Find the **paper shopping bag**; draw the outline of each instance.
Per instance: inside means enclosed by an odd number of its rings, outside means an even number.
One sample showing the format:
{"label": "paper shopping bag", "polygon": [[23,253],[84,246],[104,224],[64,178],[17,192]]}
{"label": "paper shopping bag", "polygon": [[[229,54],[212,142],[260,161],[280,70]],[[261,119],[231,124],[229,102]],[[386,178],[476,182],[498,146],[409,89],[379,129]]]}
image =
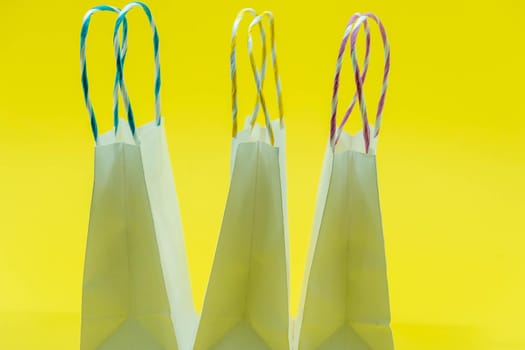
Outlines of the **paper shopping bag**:
{"label": "paper shopping bag", "polygon": [[[315,349],[390,350],[394,348],[390,325],[390,315],[386,265],[378,190],[375,152],[388,79],[390,60],[390,52],[385,30],[377,17],[372,14],[358,15],[352,17],[346,29],[339,53],[334,84],[330,141],[325,154],[309,251],[298,318],[296,324],[295,348],[303,350]],[[370,41],[367,23],[370,18],[379,24],[385,48],[385,73],[375,128],[371,138],[362,87],[368,65],[368,53]],[[342,58],[349,38],[357,87],[357,92],[340,126],[336,128],[335,119]],[[359,103],[364,126],[363,131],[354,135],[347,134],[342,129],[357,99]],[[366,28],[367,46],[362,74],[357,64],[355,41],[361,25]]]}
{"label": "paper shopping bag", "polygon": [[[251,30],[265,18],[269,18],[273,58],[275,64],[275,47],[273,35],[273,19],[270,13],[265,13],[254,19],[250,25],[248,45],[260,103],[266,119],[266,127],[255,126],[255,118],[249,118],[246,127],[238,133],[236,127],[236,99],[235,44],[233,44],[232,61],[234,136],[232,142],[232,167],[231,182],[218,243],[208,284],[194,348],[198,350],[219,349],[224,350],[247,349],[289,349],[289,275],[285,164],[285,135],[282,114],[279,120],[271,122],[262,93],[262,75],[257,70],[253,56]],[[280,83],[276,72],[277,93],[280,106]],[[234,41],[239,18],[234,25]]]}
{"label": "paper shopping bag", "polygon": [[134,2],[123,8],[117,20],[114,33],[115,55],[119,58],[118,31],[119,26],[125,24],[125,14],[134,7],[139,7],[144,10],[151,26],[154,52],[155,72],[154,90],[155,104],[155,120],[135,130],[133,111],[122,73],[121,60],[117,60],[117,74],[122,80],[121,85],[124,105],[128,113],[128,121],[141,152],[150,204],[155,222],[157,236],[163,261],[165,282],[172,312],[171,317],[176,331],[179,348],[183,350],[192,348],[198,320],[194,307],[184,239],[177,196],[174,183],[161,109],[160,89],[161,85],[159,39],[158,32],[151,12],[145,4],[140,2]]}
{"label": "paper shopping bag", "polygon": [[[95,179],[86,253],[83,292],[81,349],[190,349],[196,321],[196,317],[192,307],[191,291],[177,200],[160,111],[160,73],[158,69],[158,34],[149,10],[144,4],[131,3],[120,12],[115,28],[115,43],[117,62],[117,76],[114,96],[118,97],[118,84],[122,90],[129,121],[118,121],[118,108],[116,99],[114,113],[117,133],[113,131],[96,138],[95,157]],[[118,32],[121,24],[125,25],[125,14],[135,6],[143,6],[152,26],[155,40],[156,72],[156,104],[159,113],[155,122],[135,130],[132,111],[122,75],[122,65],[124,61],[125,41],[121,50],[118,40]]]}

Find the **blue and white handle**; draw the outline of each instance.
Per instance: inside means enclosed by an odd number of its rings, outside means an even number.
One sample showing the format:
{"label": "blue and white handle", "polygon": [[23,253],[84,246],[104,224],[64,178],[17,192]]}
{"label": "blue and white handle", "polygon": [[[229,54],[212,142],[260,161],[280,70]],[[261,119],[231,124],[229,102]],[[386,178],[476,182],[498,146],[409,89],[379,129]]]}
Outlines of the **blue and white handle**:
{"label": "blue and white handle", "polygon": [[[150,24],[152,30],[153,46],[154,46],[155,78],[154,94],[155,100],[155,120],[159,126],[161,122],[161,103],[160,90],[161,86],[160,65],[159,42],[159,37],[156,25],[151,12],[148,6],[141,2],[131,2],[121,10],[115,24],[114,33],[114,45],[116,64],[117,67],[116,78],[119,82],[123,99],[124,107],[127,112],[128,121],[132,134],[135,135],[135,126],[134,117],[128,92],[124,82],[123,73],[123,61],[121,57],[124,47],[121,49],[118,36],[119,30],[121,25],[126,26],[126,15],[132,8],[137,7],[142,8],[146,15]],[[114,92],[114,118],[118,118],[118,87],[116,84]]]}
{"label": "blue and white handle", "polygon": [[[92,15],[100,11],[108,11],[117,13],[121,12],[118,8],[106,5],[100,5],[89,10],[85,15],[82,22],[80,41],[80,59],[81,81],[84,98],[90,121],[92,131],[96,143],[98,136],[98,128],[95,114],[92,102],[90,97],[89,90],[88,76],[86,58],[86,41],[89,29],[90,22]],[[123,66],[127,50],[127,32],[128,28],[127,23],[124,19],[123,23],[122,46],[120,50],[120,44],[118,41],[118,31],[117,34],[117,44],[119,47],[119,61],[121,66]],[[116,133],[118,126],[118,115],[114,119],[114,127]],[[119,81],[115,80],[114,90],[116,90],[118,95],[118,87]],[[118,100],[117,98],[116,108],[118,111]]]}

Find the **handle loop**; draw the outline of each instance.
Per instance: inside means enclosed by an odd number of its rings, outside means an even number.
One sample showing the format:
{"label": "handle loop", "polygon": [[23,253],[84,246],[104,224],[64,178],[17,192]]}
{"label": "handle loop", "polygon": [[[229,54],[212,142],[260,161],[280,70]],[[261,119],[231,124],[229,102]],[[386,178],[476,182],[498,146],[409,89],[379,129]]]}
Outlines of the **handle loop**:
{"label": "handle loop", "polygon": [[[254,26],[262,23],[262,20],[267,17],[270,28],[270,37],[272,57],[272,65],[274,73],[274,78],[276,86],[276,91],[279,114],[280,127],[284,128],[284,113],[282,99],[281,83],[278,68],[276,53],[275,28],[273,12],[265,11],[251,22],[248,32],[248,48],[252,70],[254,75],[259,100],[264,113],[266,125],[270,139],[271,144],[273,145],[275,141],[274,137],[274,133],[272,128],[270,115],[266,104],[263,92],[263,82],[258,72],[253,51],[253,44],[252,31]],[[256,116],[250,120],[251,127],[255,126]],[[265,42],[262,43],[265,47]]]}
{"label": "handle loop", "polygon": [[[337,144],[341,134],[357,102],[358,96],[356,90],[348,107],[338,127],[336,127],[335,133],[332,137],[334,138],[334,144]],[[370,43],[371,39],[369,26],[367,20],[364,21],[365,38],[366,42],[365,55],[363,65],[363,72],[361,78],[364,84],[368,70],[370,58]],[[349,24],[356,22],[351,20]],[[337,63],[342,64],[341,61]],[[336,93],[336,99],[337,97],[337,91]],[[337,108],[337,105],[334,106]]]}
{"label": "handle loop", "polygon": [[[88,34],[91,18],[96,12],[105,11],[119,13],[120,9],[112,6],[104,5],[93,7],[93,8],[86,12],[82,22],[80,41],[80,59],[81,81],[84,99],[90,120],[90,124],[95,141],[96,143],[98,139],[98,127],[94,110],[89,91],[88,74],[86,58],[86,41]],[[123,66],[127,50],[127,34],[128,30],[127,21],[123,20],[122,49],[118,56]],[[118,117],[113,120],[115,132],[115,134],[118,128]],[[116,80],[115,83],[114,90],[118,93],[118,83]],[[120,44],[118,41],[118,34],[117,36],[117,44],[120,50]],[[117,100],[116,107],[118,111],[118,98]]]}
{"label": "handle loop", "polygon": [[[349,39],[351,30],[357,20],[362,14],[357,13],[352,15],[347,24],[340,46],[337,59],[334,81],[331,108],[330,133],[330,144],[334,148],[337,143],[342,131],[354,108],[358,98],[358,93],[356,91],[347,109],[341,122],[338,127],[336,122],[339,89],[340,81],[340,77],[344,55]],[[365,54],[363,66],[363,73],[361,78],[364,82],[368,71],[370,54],[370,33],[368,23],[366,20],[364,23],[365,28],[366,44]]]}
{"label": "handle loop", "polygon": [[[373,136],[374,138],[378,136],[380,129],[388,84],[390,69],[390,47],[385,28],[379,18],[374,13],[366,13],[357,20],[351,34],[351,48],[352,64],[354,71],[354,75],[357,89],[358,97],[362,119],[367,121],[367,133],[369,129],[365,98],[363,88],[363,81],[360,77],[356,49],[356,40],[361,26],[367,18],[374,20],[378,25],[381,35],[384,48],[384,68],[381,91],[377,109],[375,126]],[[365,137],[367,153],[370,142],[369,136],[367,141]]]}
{"label": "handle loop", "polygon": [[[161,85],[160,66],[159,37],[156,25],[151,12],[148,6],[141,2],[131,2],[121,10],[115,24],[114,35],[114,47],[117,70],[116,75],[116,80],[120,81],[122,95],[124,106],[127,112],[128,121],[132,134],[135,135],[135,129],[136,129],[133,112],[131,106],[129,95],[124,83],[123,70],[123,64],[119,58],[121,54],[120,46],[118,43],[118,32],[120,27],[125,21],[126,14],[134,7],[139,7],[143,9],[148,19],[152,31],[152,35],[154,52],[154,61],[155,65],[154,70],[154,76],[155,84],[154,88],[155,108],[155,120],[159,126],[161,122],[161,100],[160,91]],[[114,116],[118,119],[118,96],[115,88],[114,95]]]}
{"label": "handle loop", "polygon": [[[237,118],[238,114],[237,77],[237,49],[236,44],[239,25],[247,13],[251,14],[254,18],[258,16],[255,10],[251,8],[245,8],[239,12],[234,22],[232,29],[230,61],[230,74],[232,85],[232,120],[233,124],[232,129],[232,137],[236,137],[238,130],[238,122]],[[266,72],[266,45],[263,44],[262,55],[262,63],[260,75],[263,82]],[[255,105],[249,120],[256,118],[260,108],[260,103],[257,95]],[[262,44],[266,42],[266,34],[263,25],[259,24]]]}

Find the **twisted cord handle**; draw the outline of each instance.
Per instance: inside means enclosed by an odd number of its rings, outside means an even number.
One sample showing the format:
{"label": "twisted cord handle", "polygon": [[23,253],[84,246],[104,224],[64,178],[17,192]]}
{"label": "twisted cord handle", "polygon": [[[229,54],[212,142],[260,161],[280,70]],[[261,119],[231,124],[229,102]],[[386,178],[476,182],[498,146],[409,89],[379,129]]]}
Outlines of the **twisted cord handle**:
{"label": "twisted cord handle", "polygon": [[[237,80],[237,38],[239,26],[246,14],[251,14],[254,18],[258,16],[255,10],[251,8],[245,8],[239,12],[232,27],[231,47],[230,58],[230,74],[232,86],[231,95],[232,93],[232,137],[236,137],[238,130],[238,98],[237,93],[238,89]],[[262,51],[262,63],[260,75],[262,83],[264,81],[266,70],[266,57],[267,55],[265,41],[266,43],[266,34],[263,26],[261,23],[258,28],[260,28],[261,40],[263,44]],[[255,119],[260,109],[260,103],[257,95],[255,105],[249,120]]]}
{"label": "twisted cord handle", "polygon": [[[248,48],[252,70],[255,79],[258,96],[264,113],[266,126],[269,136],[271,144],[274,145],[274,133],[271,124],[271,120],[264,96],[262,80],[257,73],[258,72],[253,51],[253,39],[252,35],[253,27],[261,23],[264,18],[268,18],[270,29],[270,37],[272,57],[272,65],[274,73],[274,78],[276,86],[276,91],[279,114],[280,127],[284,128],[284,112],[283,108],[281,82],[277,62],[276,49],[275,32],[274,17],[272,13],[267,10],[253,20],[249,27],[248,42]],[[250,120],[252,128],[255,124],[256,118],[255,117]]]}
{"label": "twisted cord handle", "polygon": [[[154,55],[154,88],[155,110],[155,120],[159,126],[161,122],[161,99],[160,90],[161,86],[160,63],[159,40],[159,36],[157,28],[151,12],[148,6],[141,2],[131,2],[121,10],[115,24],[114,35],[113,39],[114,43],[115,56],[117,69],[116,74],[116,80],[118,80],[121,90],[124,107],[127,112],[128,121],[132,134],[135,135],[135,124],[134,117],[128,92],[124,82],[122,61],[118,58],[121,56],[121,49],[118,40],[118,34],[120,27],[124,22],[128,12],[135,7],[140,7],[146,15],[150,25],[152,32]],[[118,92],[115,87],[114,94],[114,118],[118,118]]]}
{"label": "twisted cord handle", "polygon": [[[95,141],[96,143],[98,139],[98,127],[96,117],[89,90],[88,73],[86,58],[86,44],[91,18],[95,13],[107,11],[112,12],[119,13],[121,9],[106,5],[100,5],[93,8],[86,12],[82,22],[80,41],[80,60],[81,82],[84,99],[90,120],[90,124]],[[124,63],[127,51],[127,40],[128,28],[127,21],[123,20],[122,43],[122,47],[118,57],[122,66]],[[118,117],[113,120],[115,132],[115,134],[118,128]],[[118,94],[119,83],[116,79],[115,82],[114,91]],[[118,98],[115,105],[118,111]],[[120,48],[117,35],[117,44]]]}

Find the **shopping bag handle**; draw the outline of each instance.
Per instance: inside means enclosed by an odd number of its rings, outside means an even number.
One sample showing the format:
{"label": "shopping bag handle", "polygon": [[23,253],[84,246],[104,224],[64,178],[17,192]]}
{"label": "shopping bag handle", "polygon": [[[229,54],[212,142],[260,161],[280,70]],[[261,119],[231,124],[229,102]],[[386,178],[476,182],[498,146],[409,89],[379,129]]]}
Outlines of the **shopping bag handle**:
{"label": "shopping bag handle", "polygon": [[[131,2],[121,10],[115,24],[113,41],[114,39],[114,45],[116,64],[117,67],[116,78],[121,84],[121,90],[124,107],[127,112],[128,122],[132,133],[134,136],[136,127],[135,124],[134,117],[128,92],[124,83],[123,70],[123,66],[122,62],[119,58],[121,55],[121,49],[118,40],[118,33],[121,25],[125,22],[126,14],[135,7],[140,7],[146,15],[150,25],[152,32],[154,55],[154,88],[155,110],[155,119],[158,126],[161,122],[161,101],[160,90],[161,86],[160,63],[159,41],[159,37],[156,25],[151,12],[148,6],[141,2]],[[114,116],[118,116],[118,103],[117,105],[118,96],[114,93]]]}
{"label": "shopping bag handle", "polygon": [[379,18],[374,13],[366,13],[357,20],[351,34],[351,46],[352,63],[355,78],[358,97],[362,119],[367,121],[368,142],[365,137],[365,141],[366,149],[367,153],[370,143],[368,118],[367,114],[365,98],[363,88],[363,81],[359,77],[359,68],[355,46],[356,46],[356,39],[362,24],[366,17],[375,21],[379,28],[381,35],[384,48],[384,67],[381,90],[376,115],[376,120],[373,135],[374,139],[378,136],[380,129],[388,85],[390,69],[390,47],[385,28]]}
{"label": "shopping bag handle", "polygon": [[[105,5],[101,5],[92,8],[86,12],[82,22],[80,40],[80,60],[81,82],[84,99],[90,120],[90,124],[95,141],[96,143],[98,139],[98,127],[94,108],[91,99],[89,89],[88,73],[86,57],[86,44],[91,18],[96,12],[106,11],[119,13],[121,9],[111,6]],[[123,20],[122,39],[122,48],[118,57],[123,66],[127,50],[127,38],[128,28],[127,21]],[[117,132],[119,119],[118,121],[118,114],[113,120],[115,133]],[[125,83],[115,80],[114,87],[114,92],[118,94],[119,83]],[[118,97],[116,100],[116,108],[118,111]],[[117,37],[117,44],[120,49],[120,44]]]}
{"label": "shopping bag handle", "polygon": [[[238,13],[236,18],[232,27],[230,62],[230,75],[232,87],[232,137],[236,136],[238,132],[238,118],[237,73],[237,38],[239,26],[246,14],[251,14],[254,18],[258,16],[256,12],[253,8],[244,8]],[[259,24],[260,29],[261,41],[263,43],[262,52],[262,62],[260,76],[262,81],[264,80],[266,72],[266,45],[264,44],[266,41],[266,34],[262,23]],[[256,95],[256,100],[255,105],[249,120],[255,119],[259,111],[260,105],[258,95]]]}
{"label": "shopping bag handle", "polygon": [[[377,23],[381,34],[384,48],[384,68],[381,91],[377,109],[375,126],[373,137],[378,136],[382,119],[390,69],[390,47],[385,28],[379,18],[374,13],[366,13],[362,15],[358,13],[352,17],[347,26],[344,34],[339,53],[334,83],[334,90],[332,102],[331,137],[331,145],[335,148],[342,129],[337,130],[335,118],[337,103],[337,93],[339,78],[341,70],[341,62],[348,40],[350,40],[350,52],[352,60],[352,65],[356,87],[357,99],[359,103],[362,122],[363,122],[363,135],[365,147],[365,152],[368,153],[370,145],[370,130],[363,88],[364,80],[363,75],[361,75],[356,50],[356,43],[358,34],[362,25],[367,26],[367,20],[370,19]],[[363,73],[369,67],[365,64],[363,67]]]}
{"label": "shopping bag handle", "polygon": [[[253,51],[253,41],[252,32],[255,25],[261,24],[264,18],[268,18],[270,29],[271,55],[274,74],[274,78],[276,86],[276,91],[279,114],[280,125],[281,129],[284,127],[284,114],[282,100],[282,94],[280,76],[278,70],[276,51],[274,16],[271,11],[265,11],[251,22],[248,31],[248,48],[252,70],[254,75],[259,101],[265,117],[266,126],[270,139],[271,144],[274,145],[274,133],[272,128],[270,115],[264,98],[263,89],[263,81],[259,75],[258,72]],[[255,116],[250,122],[252,128],[254,127],[256,120]],[[266,46],[265,41],[261,45]]]}
{"label": "shopping bag handle", "polygon": [[[337,125],[336,118],[338,98],[338,93],[340,81],[340,77],[337,73],[337,69],[341,70],[342,66],[343,54],[340,50],[340,55],[338,55],[336,71],[336,77],[334,83],[334,89],[332,97],[332,105],[331,132],[331,141],[333,145],[337,144],[339,138],[343,129],[357,102],[357,90],[354,94],[338,127]],[[364,21],[365,37],[365,52],[363,66],[363,71],[361,77],[364,83],[368,71],[370,56],[370,43],[371,39],[368,21]],[[352,27],[361,14],[356,12],[350,19],[347,26]]]}

